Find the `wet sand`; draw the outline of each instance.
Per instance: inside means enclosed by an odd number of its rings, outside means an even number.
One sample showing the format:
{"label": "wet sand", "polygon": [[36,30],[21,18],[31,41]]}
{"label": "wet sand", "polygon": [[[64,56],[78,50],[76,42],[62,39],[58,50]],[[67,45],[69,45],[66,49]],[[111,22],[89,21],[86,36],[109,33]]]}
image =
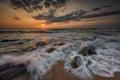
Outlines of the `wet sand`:
{"label": "wet sand", "polygon": [[[41,79],[44,80],[82,80],[80,79],[79,79],[71,73],[70,72],[66,72],[64,69],[64,62],[58,62],[58,63],[54,65],[52,69],[47,73],[46,78],[47,79]],[[109,78],[107,78],[98,76],[94,76],[94,79],[92,80],[120,80],[120,73],[117,73],[113,76],[115,77]],[[11,80],[30,80],[30,74],[29,76],[27,72],[26,74],[24,74],[21,76],[17,77]]]}
{"label": "wet sand", "polygon": [[58,62],[58,63],[53,66],[53,67],[48,73],[46,77],[46,80],[80,80],[72,74],[68,72],[67,73],[64,69],[64,62]]}
{"label": "wet sand", "polygon": [[[68,72],[65,72],[64,67],[64,62],[59,62],[53,66],[52,70],[49,71],[46,77],[46,80],[81,80],[79,79],[72,74]],[[120,73],[117,73],[113,76],[115,77],[109,78],[107,78],[98,76],[94,76],[94,79],[92,80],[120,80]]]}

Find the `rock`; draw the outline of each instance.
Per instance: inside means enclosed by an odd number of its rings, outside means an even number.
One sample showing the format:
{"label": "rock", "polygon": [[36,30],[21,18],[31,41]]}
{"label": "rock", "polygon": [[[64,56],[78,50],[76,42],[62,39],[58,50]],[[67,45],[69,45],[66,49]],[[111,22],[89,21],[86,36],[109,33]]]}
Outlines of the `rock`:
{"label": "rock", "polygon": [[21,50],[12,50],[10,51],[0,52],[0,55],[7,54],[15,55],[19,55],[23,53]]}
{"label": "rock", "polygon": [[11,80],[32,80],[31,77],[32,76],[28,73],[25,73],[21,75],[17,77],[16,77],[13,79]]}
{"label": "rock", "polygon": [[40,42],[39,42],[35,45],[38,47],[39,46],[43,46],[47,44],[47,42],[46,41],[42,41]]}
{"label": "rock", "polygon": [[18,42],[17,44],[21,45],[25,43],[23,42]]}
{"label": "rock", "polygon": [[66,43],[60,42],[62,43],[58,43],[58,46],[61,46],[65,44]]}
{"label": "rock", "polygon": [[5,63],[7,64],[0,65],[0,80],[11,80],[17,76],[21,75],[26,72],[26,68],[23,64],[15,65],[11,64],[13,63]]}
{"label": "rock", "polygon": [[7,63],[3,65],[0,65],[0,72],[1,72],[7,69],[15,67],[15,66],[10,63]]}
{"label": "rock", "polygon": [[21,50],[24,51],[28,51],[26,52],[32,51],[36,49],[34,46],[30,46]]}
{"label": "rock", "polygon": [[54,46],[61,46],[65,44],[66,43],[60,42],[59,43],[55,43]]}
{"label": "rock", "polygon": [[116,48],[115,49],[120,51],[120,47]]}
{"label": "rock", "polygon": [[1,40],[1,42],[8,42],[19,41],[19,39],[15,39],[11,40],[12,39],[3,39],[5,40]]}
{"label": "rock", "polygon": [[90,65],[91,65],[92,62],[89,60],[88,59],[87,66]]}
{"label": "rock", "polygon": [[90,46],[85,46],[81,48],[79,52],[78,50],[78,54],[80,54],[84,56],[89,56],[90,55],[97,54],[94,47]]}
{"label": "rock", "polygon": [[50,46],[51,47],[47,47],[46,52],[49,53],[54,52],[52,51],[57,50],[55,48]]}
{"label": "rock", "polygon": [[79,56],[75,56],[72,58],[71,65],[73,68],[78,68],[81,64],[80,57]]}

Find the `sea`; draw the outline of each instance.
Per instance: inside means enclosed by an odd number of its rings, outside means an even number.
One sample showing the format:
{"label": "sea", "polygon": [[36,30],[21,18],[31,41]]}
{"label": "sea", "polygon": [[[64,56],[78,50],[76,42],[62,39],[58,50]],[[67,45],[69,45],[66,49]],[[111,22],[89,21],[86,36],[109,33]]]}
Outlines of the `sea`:
{"label": "sea", "polygon": [[[27,71],[32,75],[33,79],[34,80],[38,80],[39,78],[43,78],[46,74],[52,67],[55,64],[60,61],[64,61],[65,63],[64,67],[65,71],[73,73],[75,76],[81,79],[90,79],[94,78],[92,76],[93,74],[106,77],[113,77],[115,72],[120,72],[120,28],[83,28],[79,29],[52,29],[48,30],[36,29],[0,29],[0,65],[3,65],[7,63],[18,64],[25,64],[27,68]],[[88,46],[93,46],[95,50],[96,54],[90,55],[85,56],[78,53],[83,47],[90,47]],[[72,67],[71,64],[75,56],[78,56],[77,65],[79,66],[76,68]]]}

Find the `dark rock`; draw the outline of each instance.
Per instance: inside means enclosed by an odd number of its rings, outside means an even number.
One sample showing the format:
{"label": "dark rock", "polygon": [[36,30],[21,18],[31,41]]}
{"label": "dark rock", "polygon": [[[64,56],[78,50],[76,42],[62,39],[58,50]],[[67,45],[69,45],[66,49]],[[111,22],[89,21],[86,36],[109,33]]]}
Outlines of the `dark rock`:
{"label": "dark rock", "polygon": [[27,52],[32,51],[36,49],[34,46],[30,46],[21,50],[24,51],[29,51]]}
{"label": "dark rock", "polygon": [[23,53],[21,50],[12,50],[12,51],[0,52],[0,55],[7,54],[15,55],[19,55]]}
{"label": "dark rock", "polygon": [[5,40],[1,40],[1,42],[10,42],[15,41],[19,41],[19,39],[12,39],[14,40],[7,39],[3,39]]}
{"label": "dark rock", "polygon": [[18,42],[17,44],[21,45],[25,43],[23,42]]}
{"label": "dark rock", "polygon": [[115,49],[120,51],[120,47],[116,48]]}
{"label": "dark rock", "polygon": [[78,50],[78,54],[80,54],[84,56],[89,56],[90,55],[97,54],[94,47],[90,46],[84,46],[86,47],[82,47],[80,50],[79,52]]}
{"label": "dark rock", "polygon": [[32,80],[31,77],[31,75],[30,74],[26,72],[27,73],[21,74],[23,75],[18,76],[11,80]]}
{"label": "dark rock", "polygon": [[79,56],[74,56],[71,62],[71,66],[74,68],[78,68],[81,64]]}
{"label": "dark rock", "polygon": [[26,68],[25,65],[21,64],[17,65],[14,65],[10,63],[5,63],[7,64],[0,65],[0,80],[11,80],[16,77],[20,75],[21,75],[26,72]]}
{"label": "dark rock", "polygon": [[120,42],[120,40],[111,39],[107,39],[106,42]]}
{"label": "dark rock", "polygon": [[47,44],[47,42],[46,41],[42,41],[40,42],[39,42],[35,45],[38,47],[39,46],[43,46]]}
{"label": "dark rock", "polygon": [[50,53],[54,51],[55,50],[57,50],[53,47],[48,47],[46,50],[46,52]]}
{"label": "dark rock", "polygon": [[6,63],[8,64],[0,65],[0,72],[1,72],[7,69],[15,67],[15,65],[10,64],[12,63]]}
{"label": "dark rock", "polygon": [[91,64],[92,62],[89,60],[88,59],[87,66]]}
{"label": "dark rock", "polygon": [[66,43],[60,42],[62,43],[58,43],[58,46],[61,46],[65,44]]}
{"label": "dark rock", "polygon": [[55,43],[54,46],[61,46],[65,44],[66,43],[60,42],[59,43]]}

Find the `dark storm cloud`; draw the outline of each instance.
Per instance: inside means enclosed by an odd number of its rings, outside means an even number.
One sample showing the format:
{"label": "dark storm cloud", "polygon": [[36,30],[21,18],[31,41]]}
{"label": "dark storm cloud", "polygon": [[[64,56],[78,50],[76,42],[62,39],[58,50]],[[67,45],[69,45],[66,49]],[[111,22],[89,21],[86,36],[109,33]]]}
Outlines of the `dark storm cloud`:
{"label": "dark storm cloud", "polygon": [[103,6],[103,8],[107,8],[113,6],[111,5],[107,5]]}
{"label": "dark storm cloud", "polygon": [[80,20],[82,17],[84,13],[85,15],[86,11],[80,10],[79,11],[75,11],[69,14],[67,14],[63,16],[57,17],[53,15],[48,15],[46,16],[42,15],[38,15],[34,17],[34,19],[39,20],[44,19],[42,20],[47,20],[48,22],[48,23],[61,22],[75,21]]}
{"label": "dark storm cloud", "polygon": [[66,5],[70,0],[11,0],[11,4],[17,8],[20,8],[26,10],[28,12],[32,12],[33,10],[40,9],[40,11],[43,7],[48,8],[53,7],[54,9],[62,7]]}
{"label": "dark storm cloud", "polygon": [[82,20],[80,19],[92,18],[101,17],[110,15],[119,14],[120,14],[120,11],[113,11],[115,12],[111,12],[96,14],[91,14],[87,15],[81,14],[79,13],[74,15],[73,13],[65,15],[66,16],[56,17],[52,15],[46,15],[48,16],[41,15],[35,16],[34,19],[39,20],[47,20],[47,23],[51,23],[62,22],[77,21]]}
{"label": "dark storm cloud", "polygon": [[[49,15],[45,16],[43,15],[38,15],[33,18],[37,20],[43,20],[41,19],[46,20],[47,20],[48,23],[52,23],[61,22],[67,22],[74,21],[78,21],[82,19],[86,19],[91,18],[101,17],[111,15],[120,14],[120,11],[115,11],[101,12],[96,13],[92,14],[94,13],[88,14],[90,11],[87,11],[82,10],[78,11],[75,11],[69,14],[63,15],[65,16],[57,17],[53,15]],[[93,10],[92,12],[96,11],[100,11],[98,10]]]}
{"label": "dark storm cloud", "polygon": [[[38,10],[39,8],[40,12],[44,7],[48,10],[49,10],[47,14],[47,15],[40,13],[42,14],[37,14],[36,16],[32,16],[34,19],[39,20],[46,20],[48,24],[49,23],[63,22],[78,21],[82,19],[93,18],[107,16],[109,15],[120,14],[120,11],[118,10],[114,11],[113,9],[108,9],[106,8],[114,7],[117,2],[110,1],[108,5],[108,1],[104,1],[105,3],[105,5],[103,5],[103,1],[97,1],[93,0],[93,2],[89,0],[72,0],[74,1],[78,2],[76,3],[80,2],[79,3],[83,1],[86,2],[87,5],[92,5],[92,8],[94,9],[89,8],[88,11],[83,10],[75,11],[74,11],[70,13],[65,14],[62,16],[56,16],[56,11],[57,13],[58,8],[65,8],[66,4],[70,4],[69,3],[71,0],[11,0],[12,5],[15,6],[15,9],[18,8],[22,9],[28,12],[31,12],[37,9]],[[99,5],[94,4],[96,5],[94,7],[93,3],[97,3]],[[64,13],[64,10],[60,11]],[[72,4],[68,7],[73,6]],[[104,13],[103,11],[106,9],[106,10]]]}
{"label": "dark storm cloud", "polygon": [[102,10],[106,8],[112,7],[112,5],[105,5],[105,6],[93,8],[91,11],[97,11]]}
{"label": "dark storm cloud", "polygon": [[96,8],[92,9],[92,11],[98,11],[102,9],[99,8]]}
{"label": "dark storm cloud", "polygon": [[83,17],[85,18],[90,18],[101,17],[111,15],[120,14],[120,11],[111,11],[113,12],[108,12],[95,14],[90,14]]}

